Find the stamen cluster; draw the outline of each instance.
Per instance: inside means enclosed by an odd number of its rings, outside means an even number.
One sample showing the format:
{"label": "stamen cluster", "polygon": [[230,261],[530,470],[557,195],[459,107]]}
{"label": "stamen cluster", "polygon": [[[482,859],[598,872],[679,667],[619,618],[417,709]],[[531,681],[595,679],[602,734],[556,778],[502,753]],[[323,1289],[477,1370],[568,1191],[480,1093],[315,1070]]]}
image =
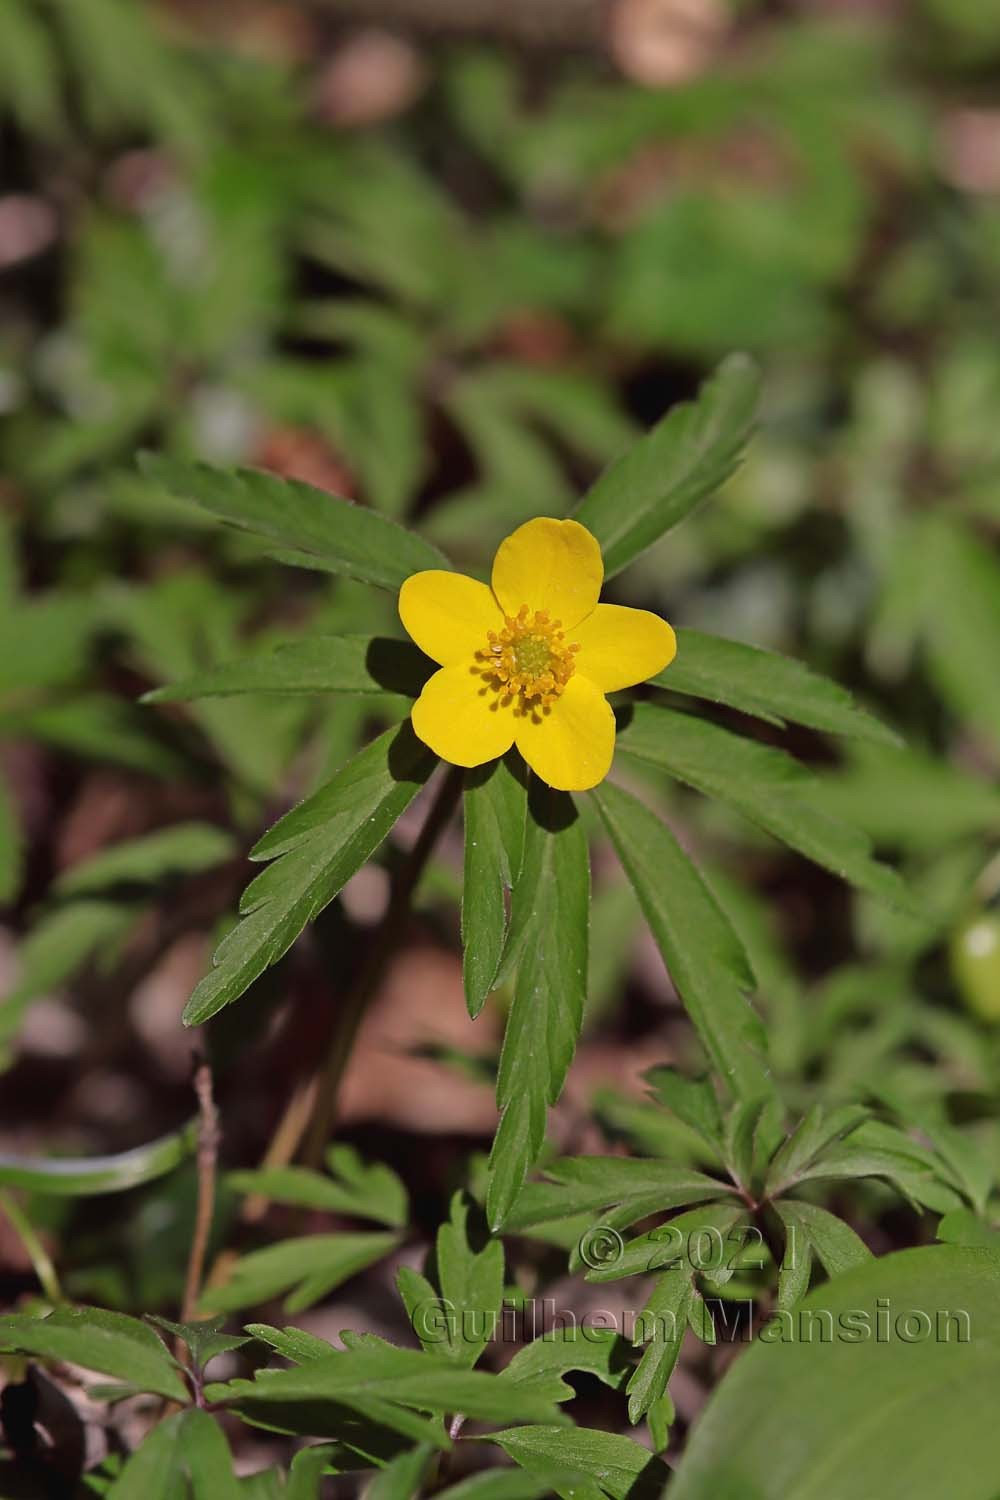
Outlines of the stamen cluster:
{"label": "stamen cluster", "polygon": [[493,679],[493,685],[503,693],[506,701],[520,693],[526,709],[547,708],[561,695],[575,668],[574,655],[580,648],[576,643],[566,643],[560,620],[551,620],[546,610],[530,612],[528,605],[522,605],[516,616],[506,616],[503,630],[488,632],[488,646],[476,653],[478,661],[483,662],[483,674]]}

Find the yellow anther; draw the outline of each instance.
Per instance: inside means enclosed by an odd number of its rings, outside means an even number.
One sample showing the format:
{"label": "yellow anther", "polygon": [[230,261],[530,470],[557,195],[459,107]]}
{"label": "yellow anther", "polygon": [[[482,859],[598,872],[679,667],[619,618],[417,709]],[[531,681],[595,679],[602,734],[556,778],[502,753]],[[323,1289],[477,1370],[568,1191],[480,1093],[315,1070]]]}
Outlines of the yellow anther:
{"label": "yellow anther", "polygon": [[503,630],[488,632],[488,645],[476,653],[477,668],[489,684],[506,700],[518,695],[526,712],[549,707],[561,694],[574,671],[574,655],[579,649],[578,644],[565,642],[560,620],[551,620],[546,610],[532,612],[523,604],[515,615],[506,615]]}

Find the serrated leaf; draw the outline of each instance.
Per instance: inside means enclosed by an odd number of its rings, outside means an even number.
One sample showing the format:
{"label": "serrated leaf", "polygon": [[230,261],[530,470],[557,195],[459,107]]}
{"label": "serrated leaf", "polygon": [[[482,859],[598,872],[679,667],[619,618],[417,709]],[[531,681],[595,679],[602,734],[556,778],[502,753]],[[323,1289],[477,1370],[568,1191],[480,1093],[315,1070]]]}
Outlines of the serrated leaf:
{"label": "serrated leaf", "polygon": [[411,641],[363,635],[315,635],[279,646],[269,652],[230,661],[204,672],[149,692],[140,700],[146,703],[190,701],[201,698],[263,693],[278,694],[323,694],[330,693],[417,696],[434,666]]}
{"label": "serrated leaf", "polygon": [[295,552],[309,559],[309,565],[395,591],[413,573],[427,569],[451,569],[448,560],[428,542],[380,514],[299,481],[287,480],[253,469],[221,470],[202,463],[187,462],[145,453],[139,459],[141,471],[154,485],[190,502],[221,521],[260,536],[274,549],[279,549],[286,560]]}
{"label": "serrated leaf", "polygon": [[770,1164],[767,1181],[768,1195],[777,1195],[795,1185],[804,1171],[833,1144],[844,1139],[871,1117],[870,1111],[862,1106],[847,1105],[831,1110],[818,1104],[811,1107],[775,1154]]}
{"label": "serrated leaf", "polygon": [[570,1371],[588,1372],[612,1389],[621,1389],[631,1373],[627,1344],[615,1330],[594,1326],[558,1325],[520,1348],[502,1372],[502,1377],[542,1390],[558,1403],[572,1399],[577,1392],[560,1377]]}
{"label": "serrated leaf", "polygon": [[471,1017],[477,1016],[497,979],[507,932],[506,892],[512,889],[521,869],[527,812],[526,788],[503,759],[488,767],[466,773],[463,803],[465,840],[462,911],[463,974],[467,1004]]}
{"label": "serrated leaf", "polygon": [[668,829],[636,797],[607,782],[591,794],[640,903],[660,951],[716,1071],[735,1095],[746,1098],[763,1096],[772,1091],[764,1053],[763,1028],[743,994],[755,984],[741,943],[709,890]]}
{"label": "serrated leaf", "polygon": [[247,887],[240,902],[243,918],[214,954],[212,971],[198,984],[184,1011],[185,1025],[201,1024],[245,992],[252,982],[284,955],[306,925],[333,900],[353,874],[370,858],[429,776],[435,761],[407,726],[386,732],[346,765],[325,787],[278,822],[256,846],[252,857],[276,861]]}
{"label": "serrated leaf", "polygon": [[759,382],[756,366],[744,355],[731,355],[702,386],[696,400],[674,406],[658,425],[605,471],[578,507],[574,517],[596,536],[604,555],[606,577],[611,577],[690,513],[700,500],[719,487],[736,469],[751,432],[756,410]]}
{"label": "serrated leaf", "polygon": [[691,1276],[684,1267],[666,1272],[659,1277],[636,1322],[636,1334],[633,1343],[645,1345],[641,1359],[628,1384],[628,1417],[633,1425],[638,1423],[663,1396],[680,1354],[687,1326],[688,1305],[692,1295]]}
{"label": "serrated leaf", "polygon": [[643,1075],[652,1095],[698,1135],[714,1158],[719,1159],[722,1137],[722,1116],[715,1091],[709,1078],[688,1079],[670,1066],[658,1066],[649,1070]]}
{"label": "serrated leaf", "polygon": [[293,1369],[258,1371],[255,1381],[232,1381],[228,1385],[210,1387],[212,1398],[242,1405],[259,1402],[334,1402],[361,1409],[361,1404],[374,1400],[437,1413],[461,1411],[471,1418],[487,1421],[558,1421],[558,1412],[549,1400],[495,1375],[459,1368],[452,1362],[416,1350],[400,1349],[376,1340],[342,1353],[333,1353]]}
{"label": "serrated leaf", "polygon": [[798,1200],[782,1199],[773,1205],[786,1228],[786,1234],[793,1230],[817,1256],[824,1269],[831,1278],[852,1270],[872,1259],[872,1253],[853,1229],[842,1220],[820,1206]]}
{"label": "serrated leaf", "polygon": [[729,1185],[696,1171],[661,1159],[583,1156],[560,1159],[545,1168],[555,1182],[526,1184],[518,1197],[507,1222],[509,1229],[526,1230],[551,1221],[601,1210],[613,1205],[633,1216],[623,1218],[604,1214],[601,1221],[619,1229],[650,1213],[716,1196]]}
{"label": "serrated leaf", "polygon": [[667,1391],[652,1404],[647,1414],[648,1426],[653,1449],[658,1454],[664,1453],[669,1445],[671,1428],[676,1418],[675,1406]]}
{"label": "serrated leaf", "polygon": [[154,1331],[136,1318],[94,1307],[58,1308],[43,1319],[21,1314],[0,1318],[0,1347],[50,1359],[72,1362],[111,1377],[140,1391],[155,1393],[186,1405],[191,1396],[172,1357]]}
{"label": "serrated leaf", "polygon": [[806,1294],[809,1288],[813,1262],[813,1251],[811,1242],[807,1235],[788,1231],[787,1219],[784,1251],[778,1274],[776,1309],[779,1314],[796,1306]]}
{"label": "serrated leaf", "polygon": [[832,1181],[864,1177],[882,1177],[913,1203],[920,1204],[942,1214],[963,1206],[963,1197],[945,1180],[933,1155],[919,1146],[896,1128],[874,1119],[861,1124],[846,1140],[836,1142],[799,1173],[799,1181]]}
{"label": "serrated leaf", "polygon": [[[588,1270],[587,1281],[594,1283],[607,1283],[629,1277],[678,1268],[690,1277],[697,1271],[707,1272],[718,1283],[728,1279],[735,1254],[727,1256],[723,1236],[745,1217],[745,1210],[741,1202],[731,1198],[701,1204],[678,1215],[655,1228],[625,1243],[618,1256]],[[724,1185],[716,1184],[716,1197]]]}
{"label": "serrated leaf", "polygon": [[434,1270],[443,1303],[454,1321],[447,1324],[449,1335],[439,1351],[466,1366],[474,1365],[492,1336],[503,1293],[504,1277],[504,1251],[500,1240],[489,1240],[477,1251],[470,1242],[469,1218],[473,1208],[471,1199],[457,1192],[452,1199],[449,1221],[438,1227]]}
{"label": "serrated leaf", "polygon": [[787,720],[829,733],[895,746],[900,743],[896,734],[857,706],[849,692],[838,684],[817,674],[800,661],[767,650],[690,629],[677,630],[677,654],[670,666],[651,680],[652,685],[726,705],[783,727]]}
{"label": "serrated leaf", "polygon": [[502,1115],[491,1153],[486,1213],[494,1230],[506,1217],[530,1167],[543,1145],[547,1107],[556,1102],[575,1050],[586,996],[590,881],[587,839],[571,798],[533,782],[522,867],[514,888],[508,943],[518,955],[513,1004],[508,1018],[497,1078],[497,1103]]}
{"label": "serrated leaf", "polygon": [[324,1340],[301,1329],[291,1328],[279,1329],[267,1324],[254,1323],[244,1325],[248,1334],[268,1344],[277,1352],[294,1363],[302,1363],[327,1356],[331,1351],[331,1345]]}
{"label": "serrated leaf", "polygon": [[[550,1476],[552,1464],[593,1480],[600,1492],[614,1500],[659,1500],[669,1475],[663,1463],[646,1449],[625,1436],[578,1427],[570,1428],[525,1425],[515,1429],[490,1435],[489,1440],[497,1443],[522,1467],[543,1477]],[[557,1493],[564,1495],[570,1493],[558,1486]]]}
{"label": "serrated leaf", "polygon": [[724,1135],[724,1157],[731,1176],[736,1184],[746,1191],[752,1191],[754,1172],[754,1142],[761,1115],[768,1102],[764,1097],[745,1100],[737,1100],[726,1116]]}
{"label": "serrated leaf", "polygon": [[905,886],[896,872],[872,858],[870,839],[863,833],[831,818],[809,799],[811,777],[805,767],[779,750],[746,739],[710,723],[654,705],[639,704],[629,725],[618,737],[618,748],[662,769],[701,792],[732,807],[772,835],[850,883],[904,909],[913,909]]}
{"label": "serrated leaf", "polygon": [[687,1313],[688,1325],[701,1342],[711,1347],[717,1343],[717,1336],[713,1319],[703,1298],[696,1288],[692,1288],[692,1294],[687,1305]]}
{"label": "serrated leaf", "polygon": [[219,1354],[236,1350],[250,1341],[250,1335],[236,1336],[222,1334],[221,1329],[225,1320],[222,1316],[193,1322],[178,1323],[154,1314],[146,1314],[147,1320],[184,1341],[195,1365],[202,1368]]}

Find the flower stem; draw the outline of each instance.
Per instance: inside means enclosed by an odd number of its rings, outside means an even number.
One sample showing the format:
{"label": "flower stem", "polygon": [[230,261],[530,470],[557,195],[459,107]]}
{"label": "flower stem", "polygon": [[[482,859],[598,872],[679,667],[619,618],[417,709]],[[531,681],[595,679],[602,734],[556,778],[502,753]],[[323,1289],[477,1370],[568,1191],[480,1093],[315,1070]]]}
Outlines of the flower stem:
{"label": "flower stem", "polygon": [[218,1152],[220,1137],[219,1117],[214,1098],[211,1066],[202,1060],[195,1069],[194,1086],[199,1108],[197,1163],[197,1196],[195,1221],[190,1248],[180,1318],[180,1322],[192,1322],[196,1317],[214,1211]]}
{"label": "flower stem", "polygon": [[[382,977],[406,925],[412,895],[459,798],[463,775],[461,768],[450,767],[439,785],[418,838],[395,873],[385,913],[371,937],[369,955],[341,1007],[325,1061],[295,1088],[260,1165],[266,1169],[286,1165],[294,1158],[304,1135],[309,1132],[303,1159],[309,1164],[318,1165],[331,1130],[341,1085],[367,1005]],[[256,1222],[266,1211],[268,1199],[260,1193],[246,1199],[241,1216],[245,1222]]]}
{"label": "flower stem", "polygon": [[304,1153],[305,1165],[318,1166],[331,1131],[341,1085],[365,1011],[387,968],[406,926],[413,894],[437,843],[453,812],[461,791],[463,776],[462,768],[451,766],[440,783],[418,837],[393,879],[386,910],[373,936],[368,957],[341,1011],[326,1060],[318,1076]]}

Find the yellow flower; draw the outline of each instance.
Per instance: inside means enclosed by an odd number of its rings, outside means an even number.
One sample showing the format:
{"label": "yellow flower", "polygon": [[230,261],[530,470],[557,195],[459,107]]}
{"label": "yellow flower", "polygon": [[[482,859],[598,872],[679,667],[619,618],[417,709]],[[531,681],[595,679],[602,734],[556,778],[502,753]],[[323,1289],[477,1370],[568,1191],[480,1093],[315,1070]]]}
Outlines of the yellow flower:
{"label": "yellow flower", "polygon": [[608,774],[614,752],[615,720],[605,693],[637,684],[662,670],[674,657],[676,644],[672,627],[651,612],[598,602],[604,571],[598,542],[586,528],[572,520],[537,518],[522,525],[502,542],[495,556],[490,587],[464,575],[435,569],[415,574],[405,581],[399,595],[399,615],[410,637],[441,667],[427,682],[411,713],[415,734],[443,760],[470,768],[502,756],[515,744],[532,770],[553,788],[577,791],[594,787]]}

